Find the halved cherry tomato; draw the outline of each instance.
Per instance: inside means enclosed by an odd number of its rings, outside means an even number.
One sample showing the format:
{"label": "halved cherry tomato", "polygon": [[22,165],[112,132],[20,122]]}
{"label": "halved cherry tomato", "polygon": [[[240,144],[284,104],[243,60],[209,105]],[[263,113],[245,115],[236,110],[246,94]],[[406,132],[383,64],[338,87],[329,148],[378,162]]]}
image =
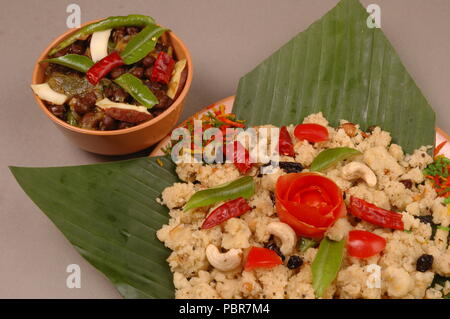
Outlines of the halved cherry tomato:
{"label": "halved cherry tomato", "polygon": [[376,255],[384,249],[386,245],[386,240],[382,237],[375,234],[367,231],[358,230],[354,230],[349,232],[347,244],[347,250],[349,255],[353,257],[362,258],[367,258]]}
{"label": "halved cherry tomato", "polygon": [[306,140],[313,143],[320,142],[322,142],[328,140],[329,136],[327,128],[321,125],[317,124],[310,123],[308,124],[300,124],[295,127],[294,134],[298,140]]}
{"label": "halved cherry tomato", "polygon": [[271,268],[276,266],[282,264],[282,260],[280,256],[274,251],[270,249],[259,247],[251,247],[247,259],[244,269],[248,271],[255,268]]}

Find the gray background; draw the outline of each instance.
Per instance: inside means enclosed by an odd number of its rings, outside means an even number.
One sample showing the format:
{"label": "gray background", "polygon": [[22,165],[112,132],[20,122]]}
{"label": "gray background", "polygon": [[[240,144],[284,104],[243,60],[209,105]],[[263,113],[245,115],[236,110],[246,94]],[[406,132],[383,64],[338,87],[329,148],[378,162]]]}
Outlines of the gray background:
{"label": "gray background", "polygon": [[[116,298],[120,297],[108,280],[82,259],[54,226],[26,196],[15,182],[7,169],[6,165],[52,166],[84,164],[117,159],[90,154],[73,147],[53,126],[35,104],[29,87],[33,65],[40,53],[52,39],[66,30],[66,6],[72,2],[81,5],[83,22],[107,16],[140,13],[154,16],[158,22],[169,27],[184,40],[191,52],[195,69],[193,83],[182,118],[219,99],[234,94],[239,78],[288,40],[333,7],[338,0],[197,0],[181,1],[169,0],[35,1],[15,0],[2,3],[0,14],[1,71],[0,100],[1,111],[0,122],[0,298]],[[397,50],[406,66],[438,114],[437,125],[450,133],[450,113],[448,105],[450,98],[450,0],[377,0],[367,1],[363,4],[378,3],[382,10],[382,28]],[[81,289],[66,289],[66,266],[74,263],[81,265]],[[138,154],[146,155],[148,150]]]}

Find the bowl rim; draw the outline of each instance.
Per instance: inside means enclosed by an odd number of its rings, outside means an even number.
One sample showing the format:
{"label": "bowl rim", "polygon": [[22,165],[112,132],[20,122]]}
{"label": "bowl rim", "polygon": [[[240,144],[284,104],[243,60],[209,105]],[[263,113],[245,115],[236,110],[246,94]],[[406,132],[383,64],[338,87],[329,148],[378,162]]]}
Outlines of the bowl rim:
{"label": "bowl rim", "polygon": [[[121,135],[141,130],[150,126],[162,120],[178,107],[181,102],[184,101],[192,83],[193,71],[192,59],[189,51],[182,40],[170,30],[168,30],[169,36],[179,43],[182,50],[186,56],[188,72],[185,84],[180,94],[170,107],[154,118],[150,120],[132,127],[123,129],[106,131],[93,130],[85,129],[70,125],[70,124],[60,119],[50,112],[43,101],[33,92],[34,97],[41,110],[55,123],[67,129],[75,132],[89,135],[104,136],[108,136]],[[32,84],[41,84],[37,79],[41,61],[47,58],[49,51],[55,46],[73,33],[86,25],[106,19],[106,18],[88,21],[77,28],[70,29],[57,37],[45,48],[36,61],[33,69],[32,78]]]}

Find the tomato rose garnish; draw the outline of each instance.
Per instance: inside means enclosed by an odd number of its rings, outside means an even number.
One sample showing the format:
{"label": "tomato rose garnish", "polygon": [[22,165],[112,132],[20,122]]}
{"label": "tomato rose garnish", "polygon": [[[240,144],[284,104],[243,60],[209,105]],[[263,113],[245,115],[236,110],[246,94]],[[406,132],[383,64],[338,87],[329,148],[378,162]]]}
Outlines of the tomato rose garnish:
{"label": "tomato rose garnish", "polygon": [[367,258],[376,255],[384,249],[386,245],[386,240],[382,237],[375,234],[367,231],[357,230],[349,231],[349,235],[347,245],[347,250],[349,255],[354,257],[361,258]]}
{"label": "tomato rose garnish", "polygon": [[343,199],[343,194],[339,187],[330,179],[315,173],[291,173],[279,177],[276,186],[276,207],[280,220],[290,225],[299,236],[317,239],[322,238],[326,230],[333,225],[337,219],[346,215],[346,208]]}

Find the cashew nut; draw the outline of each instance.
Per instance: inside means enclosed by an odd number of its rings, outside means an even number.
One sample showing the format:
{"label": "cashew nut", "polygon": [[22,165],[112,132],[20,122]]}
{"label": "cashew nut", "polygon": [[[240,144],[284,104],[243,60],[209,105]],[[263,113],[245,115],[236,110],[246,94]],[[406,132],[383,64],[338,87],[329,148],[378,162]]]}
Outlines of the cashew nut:
{"label": "cashew nut", "polygon": [[215,245],[209,244],[206,249],[206,256],[210,264],[217,269],[223,271],[228,271],[232,270],[236,268],[241,264],[241,260],[242,250],[240,249],[231,249],[225,253],[221,253]]}
{"label": "cashew nut", "polygon": [[287,224],[280,222],[270,222],[267,227],[267,231],[280,239],[282,243],[280,250],[284,255],[290,254],[295,247],[297,241],[297,237],[295,231]]}
{"label": "cashew nut", "polygon": [[377,182],[377,178],[374,172],[366,165],[360,162],[351,162],[343,167],[342,170],[342,175],[344,179],[351,180],[361,178],[371,187],[372,187],[376,186]]}

